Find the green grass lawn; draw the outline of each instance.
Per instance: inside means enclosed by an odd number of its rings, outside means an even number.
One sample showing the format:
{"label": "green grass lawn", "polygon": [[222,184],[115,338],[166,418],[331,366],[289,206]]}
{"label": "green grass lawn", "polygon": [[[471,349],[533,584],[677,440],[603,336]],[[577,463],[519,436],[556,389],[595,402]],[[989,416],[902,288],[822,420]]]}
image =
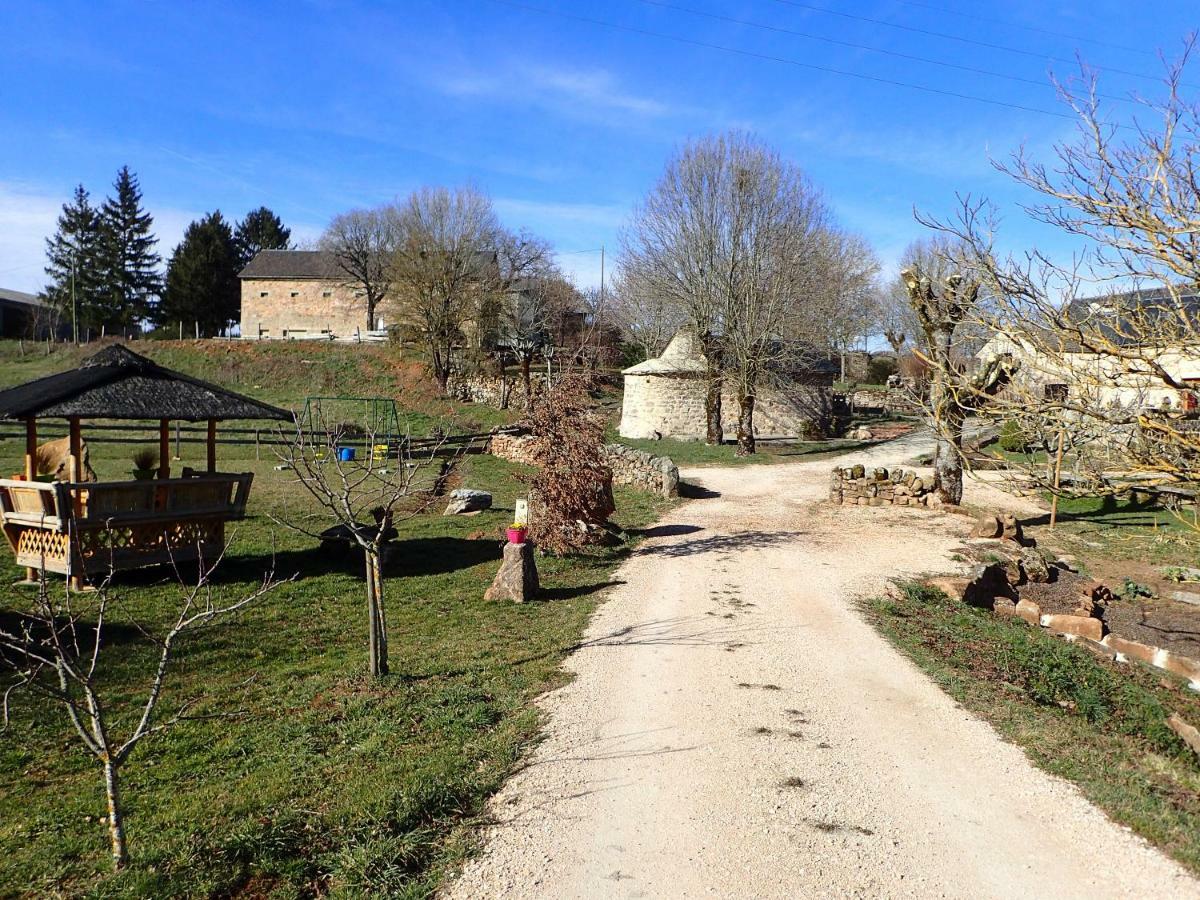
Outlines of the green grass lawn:
{"label": "green grass lawn", "polygon": [[[440,396],[420,354],[385,344],[361,345],[315,342],[263,341],[140,341],[129,342],[128,347],[160,364],[299,413],[307,396],[387,397],[395,400],[400,412],[401,430],[417,435],[427,434],[437,425],[449,431],[478,431],[513,422],[515,413],[476,404],[458,403]],[[98,343],[77,347],[57,344],[48,356],[43,345],[20,344],[15,341],[0,341],[0,387],[6,387],[73,368],[104,345]]]}
{"label": "green grass lawn", "polygon": [[[200,696],[199,710],[237,715],[188,722],[139,746],[123,772],[132,867],[116,877],[108,869],[103,795],[97,765],[77,747],[61,710],[24,694],[13,698],[11,725],[0,742],[0,896],[164,897],[169,896],[429,896],[446,870],[471,850],[484,800],[500,785],[538,733],[533,698],[565,680],[559,663],[576,642],[628,544],[569,559],[539,559],[546,600],[523,605],[481,600],[499,564],[502,528],[511,518],[514,498],[525,493],[520,467],[484,455],[465,458],[461,483],[494,492],[497,508],[474,517],[441,517],[439,509],[400,525],[400,546],[386,573],[392,675],[376,683],[367,679],[364,583],[354,556],[322,554],[314,540],[277,526],[268,516],[303,503],[298,487],[264,460],[222,448],[221,470],[256,472],[249,519],[237,526],[230,556],[221,568],[219,591],[230,598],[250,589],[273,564],[279,576],[299,575],[232,621],[188,639],[168,680],[164,716],[183,698]],[[106,632],[102,678],[118,733],[144,689],[154,648],[130,623],[162,624],[178,594],[164,570],[147,570],[118,578],[119,609]],[[617,523],[633,531],[655,519],[663,503],[645,494],[617,488]],[[123,473],[129,449],[107,445],[92,448],[101,477]],[[28,595],[9,589],[0,594],[0,617],[19,613]],[[0,444],[0,471],[19,467],[19,447]],[[19,574],[6,550],[0,577],[13,582]],[[185,463],[197,459],[204,448],[185,445]]]}
{"label": "green grass lawn", "polygon": [[866,611],[881,632],[963,706],[987,720],[1008,740],[1022,747],[1036,765],[1079,786],[1084,795],[1117,821],[1159,846],[1194,872],[1200,873],[1200,763],[1194,753],[1165,725],[1166,716],[1176,711],[1191,723],[1200,722],[1200,697],[1178,682],[1165,680],[1160,672],[1102,661],[1083,648],[1058,640],[1037,628],[950,600],[939,592],[907,583],[896,597],[869,601]]}

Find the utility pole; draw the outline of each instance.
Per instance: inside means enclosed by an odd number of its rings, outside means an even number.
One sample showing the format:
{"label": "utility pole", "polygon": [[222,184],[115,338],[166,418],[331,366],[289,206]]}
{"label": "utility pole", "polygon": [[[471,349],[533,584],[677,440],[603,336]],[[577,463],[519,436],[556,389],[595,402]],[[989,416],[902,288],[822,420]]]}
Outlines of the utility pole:
{"label": "utility pole", "polygon": [[72,309],[73,341],[76,347],[79,343],[79,339],[77,315],[76,286],[76,252],[72,249],[71,258],[71,293]]}

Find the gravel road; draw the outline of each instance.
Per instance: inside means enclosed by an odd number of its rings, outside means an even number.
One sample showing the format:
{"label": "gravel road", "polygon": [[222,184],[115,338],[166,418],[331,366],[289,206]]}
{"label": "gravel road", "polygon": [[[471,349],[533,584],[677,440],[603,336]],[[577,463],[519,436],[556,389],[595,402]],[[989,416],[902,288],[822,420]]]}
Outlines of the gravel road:
{"label": "gravel road", "polygon": [[[567,661],[575,681],[543,699],[547,737],[494,800],[485,849],[445,891],[452,898],[897,897],[1200,897],[1200,884],[1128,831],[1110,822],[1066,783],[1040,772],[982,722],[957,706],[858,617],[854,599],[880,591],[894,575],[953,569],[948,557],[968,527],[962,517],[905,509],[832,507],[823,502],[831,461],[689,472],[684,477],[712,494],[675,508],[616,575],[616,584],[590,624],[586,645]],[[919,439],[912,437],[846,459],[888,465],[907,460]],[[996,502],[995,490],[973,483],[967,500]]]}

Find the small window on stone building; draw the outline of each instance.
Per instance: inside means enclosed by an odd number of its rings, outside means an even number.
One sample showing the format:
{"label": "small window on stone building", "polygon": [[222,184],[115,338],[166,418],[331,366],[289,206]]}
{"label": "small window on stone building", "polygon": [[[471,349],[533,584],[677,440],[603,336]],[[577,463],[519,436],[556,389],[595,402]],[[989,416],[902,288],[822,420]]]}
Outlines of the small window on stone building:
{"label": "small window on stone building", "polygon": [[290,297],[294,298],[299,296],[299,291],[291,291],[290,293]]}
{"label": "small window on stone building", "polygon": [[260,291],[259,294],[260,297],[265,297],[269,296],[269,292],[267,291]]}
{"label": "small window on stone building", "polygon": [[322,292],[322,297],[327,298],[332,297],[332,291],[328,290],[326,290]]}

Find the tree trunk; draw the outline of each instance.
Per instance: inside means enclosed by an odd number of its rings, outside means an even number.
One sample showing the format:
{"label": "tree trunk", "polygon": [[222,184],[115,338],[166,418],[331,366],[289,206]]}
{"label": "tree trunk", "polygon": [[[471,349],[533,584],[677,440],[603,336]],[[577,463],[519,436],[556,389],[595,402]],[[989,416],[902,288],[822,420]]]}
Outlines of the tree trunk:
{"label": "tree trunk", "polygon": [[718,341],[711,337],[703,337],[701,341],[707,367],[706,375],[707,381],[707,391],[705,401],[706,423],[706,444],[715,446],[723,443],[722,410],[722,389],[723,385],[721,351]]}
{"label": "tree trunk", "polygon": [[520,364],[522,379],[525,392],[526,402],[526,409],[531,408],[533,403],[533,397],[531,377],[531,356],[523,353],[521,357]]}
{"label": "tree trunk", "polygon": [[937,496],[945,503],[960,506],[963,492],[963,476],[961,452],[963,440],[963,428],[965,415],[958,403],[950,383],[952,369],[950,352],[952,333],[941,334],[932,349],[936,356],[930,396],[930,403],[937,440],[934,465]]}
{"label": "tree trunk", "polygon": [[364,551],[368,609],[369,669],[371,675],[377,677],[388,675],[386,628],[383,610],[382,583],[379,553],[374,549]]}
{"label": "tree trunk", "polygon": [[112,859],[114,870],[121,870],[128,862],[128,853],[123,822],[123,812],[120,799],[117,765],[110,759],[104,761],[104,771]]}
{"label": "tree trunk", "polygon": [[705,402],[706,424],[706,444],[711,445],[720,445],[723,441],[722,414],[722,381],[721,376],[710,371]]}
{"label": "tree trunk", "polygon": [[753,417],[755,405],[755,395],[742,393],[739,397],[739,414],[737,432],[737,456],[741,457],[756,454],[756,447],[753,425]]}

